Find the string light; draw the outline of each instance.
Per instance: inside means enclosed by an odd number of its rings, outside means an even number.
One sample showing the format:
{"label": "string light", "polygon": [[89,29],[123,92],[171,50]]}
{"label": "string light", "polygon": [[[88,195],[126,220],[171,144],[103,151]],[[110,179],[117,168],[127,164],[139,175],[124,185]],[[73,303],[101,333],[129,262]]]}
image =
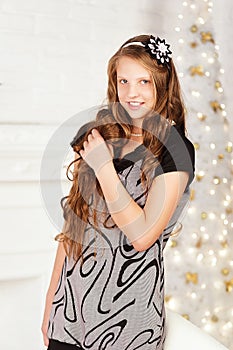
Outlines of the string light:
{"label": "string light", "polygon": [[227,112],[225,111],[223,111],[222,114],[225,118],[227,116]]}
{"label": "string light", "polygon": [[224,109],[225,109],[225,104],[221,103],[223,104],[220,104],[221,108]]}
{"label": "string light", "polygon": [[205,22],[203,18],[201,16],[200,18],[199,16],[198,21],[200,24],[204,24]]}
{"label": "string light", "polygon": [[213,220],[217,217],[216,216],[215,213],[210,213],[209,216],[210,219]]}
{"label": "string light", "polygon": [[203,260],[204,256],[202,253],[201,253],[197,255],[197,261],[200,262]]}
{"label": "string light", "polygon": [[192,299],[196,299],[197,298],[197,294],[194,292],[192,292],[191,295]]}
{"label": "string light", "polygon": [[207,233],[206,232],[203,236],[206,241],[209,240],[209,234]]}
{"label": "string light", "polygon": [[210,147],[213,151],[216,147],[217,146],[213,143],[212,144],[211,142]]}
{"label": "string light", "polygon": [[211,58],[208,58],[208,63],[213,64],[215,61],[213,57],[209,57]]}
{"label": "string light", "polygon": [[191,92],[194,97],[199,97],[200,96],[200,92],[195,90],[194,90]]}

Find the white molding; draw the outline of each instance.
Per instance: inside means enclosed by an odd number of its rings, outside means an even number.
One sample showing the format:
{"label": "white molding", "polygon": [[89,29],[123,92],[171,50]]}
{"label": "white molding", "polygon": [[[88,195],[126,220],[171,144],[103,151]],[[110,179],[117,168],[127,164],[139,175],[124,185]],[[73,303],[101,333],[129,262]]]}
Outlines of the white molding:
{"label": "white molding", "polygon": [[[13,125],[0,125],[0,182],[6,183],[17,182],[40,181],[41,162],[48,143],[58,126],[42,125]],[[51,181],[65,179],[65,176],[62,176],[62,163],[61,166],[61,172],[57,178],[49,177],[49,173],[47,180]],[[67,149],[63,152],[67,152],[69,145],[67,141]],[[61,151],[58,146],[58,152]]]}
{"label": "white molding", "polygon": [[49,267],[51,265],[54,255],[55,250],[51,250],[24,252],[19,253],[17,252],[13,252],[5,254],[3,253],[0,254],[0,282],[7,281],[19,280],[37,278],[35,277],[40,277],[48,273]]}

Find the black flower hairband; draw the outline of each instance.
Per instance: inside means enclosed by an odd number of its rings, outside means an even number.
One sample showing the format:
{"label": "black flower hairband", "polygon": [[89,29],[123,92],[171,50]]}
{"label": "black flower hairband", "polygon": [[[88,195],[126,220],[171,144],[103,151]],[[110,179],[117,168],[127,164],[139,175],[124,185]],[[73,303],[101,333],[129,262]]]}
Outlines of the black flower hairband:
{"label": "black flower hairband", "polygon": [[170,45],[166,43],[165,39],[160,39],[159,37],[155,38],[154,36],[150,36],[149,40],[145,42],[132,42],[128,43],[122,47],[126,47],[132,45],[138,45],[143,46],[153,59],[157,59],[156,60],[159,65],[168,66],[169,62],[170,62],[171,58],[172,51],[169,49]]}

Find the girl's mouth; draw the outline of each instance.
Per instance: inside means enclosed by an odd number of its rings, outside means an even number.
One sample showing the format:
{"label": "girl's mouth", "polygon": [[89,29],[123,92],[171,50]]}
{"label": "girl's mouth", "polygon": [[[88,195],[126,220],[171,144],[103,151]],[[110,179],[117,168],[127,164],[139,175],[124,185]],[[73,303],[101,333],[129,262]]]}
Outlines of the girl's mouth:
{"label": "girl's mouth", "polygon": [[136,110],[140,108],[144,103],[145,102],[131,101],[130,101],[126,103],[128,104],[128,105],[131,110]]}

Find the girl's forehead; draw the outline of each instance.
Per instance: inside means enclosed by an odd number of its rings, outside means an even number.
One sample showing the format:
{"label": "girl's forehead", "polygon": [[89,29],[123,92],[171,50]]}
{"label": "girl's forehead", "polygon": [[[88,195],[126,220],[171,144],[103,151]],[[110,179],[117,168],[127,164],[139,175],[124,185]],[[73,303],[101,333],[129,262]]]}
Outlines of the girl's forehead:
{"label": "girl's forehead", "polygon": [[129,75],[146,76],[150,76],[151,74],[149,70],[147,69],[138,61],[137,60],[127,56],[123,56],[119,58],[116,69],[118,75],[126,74]]}

